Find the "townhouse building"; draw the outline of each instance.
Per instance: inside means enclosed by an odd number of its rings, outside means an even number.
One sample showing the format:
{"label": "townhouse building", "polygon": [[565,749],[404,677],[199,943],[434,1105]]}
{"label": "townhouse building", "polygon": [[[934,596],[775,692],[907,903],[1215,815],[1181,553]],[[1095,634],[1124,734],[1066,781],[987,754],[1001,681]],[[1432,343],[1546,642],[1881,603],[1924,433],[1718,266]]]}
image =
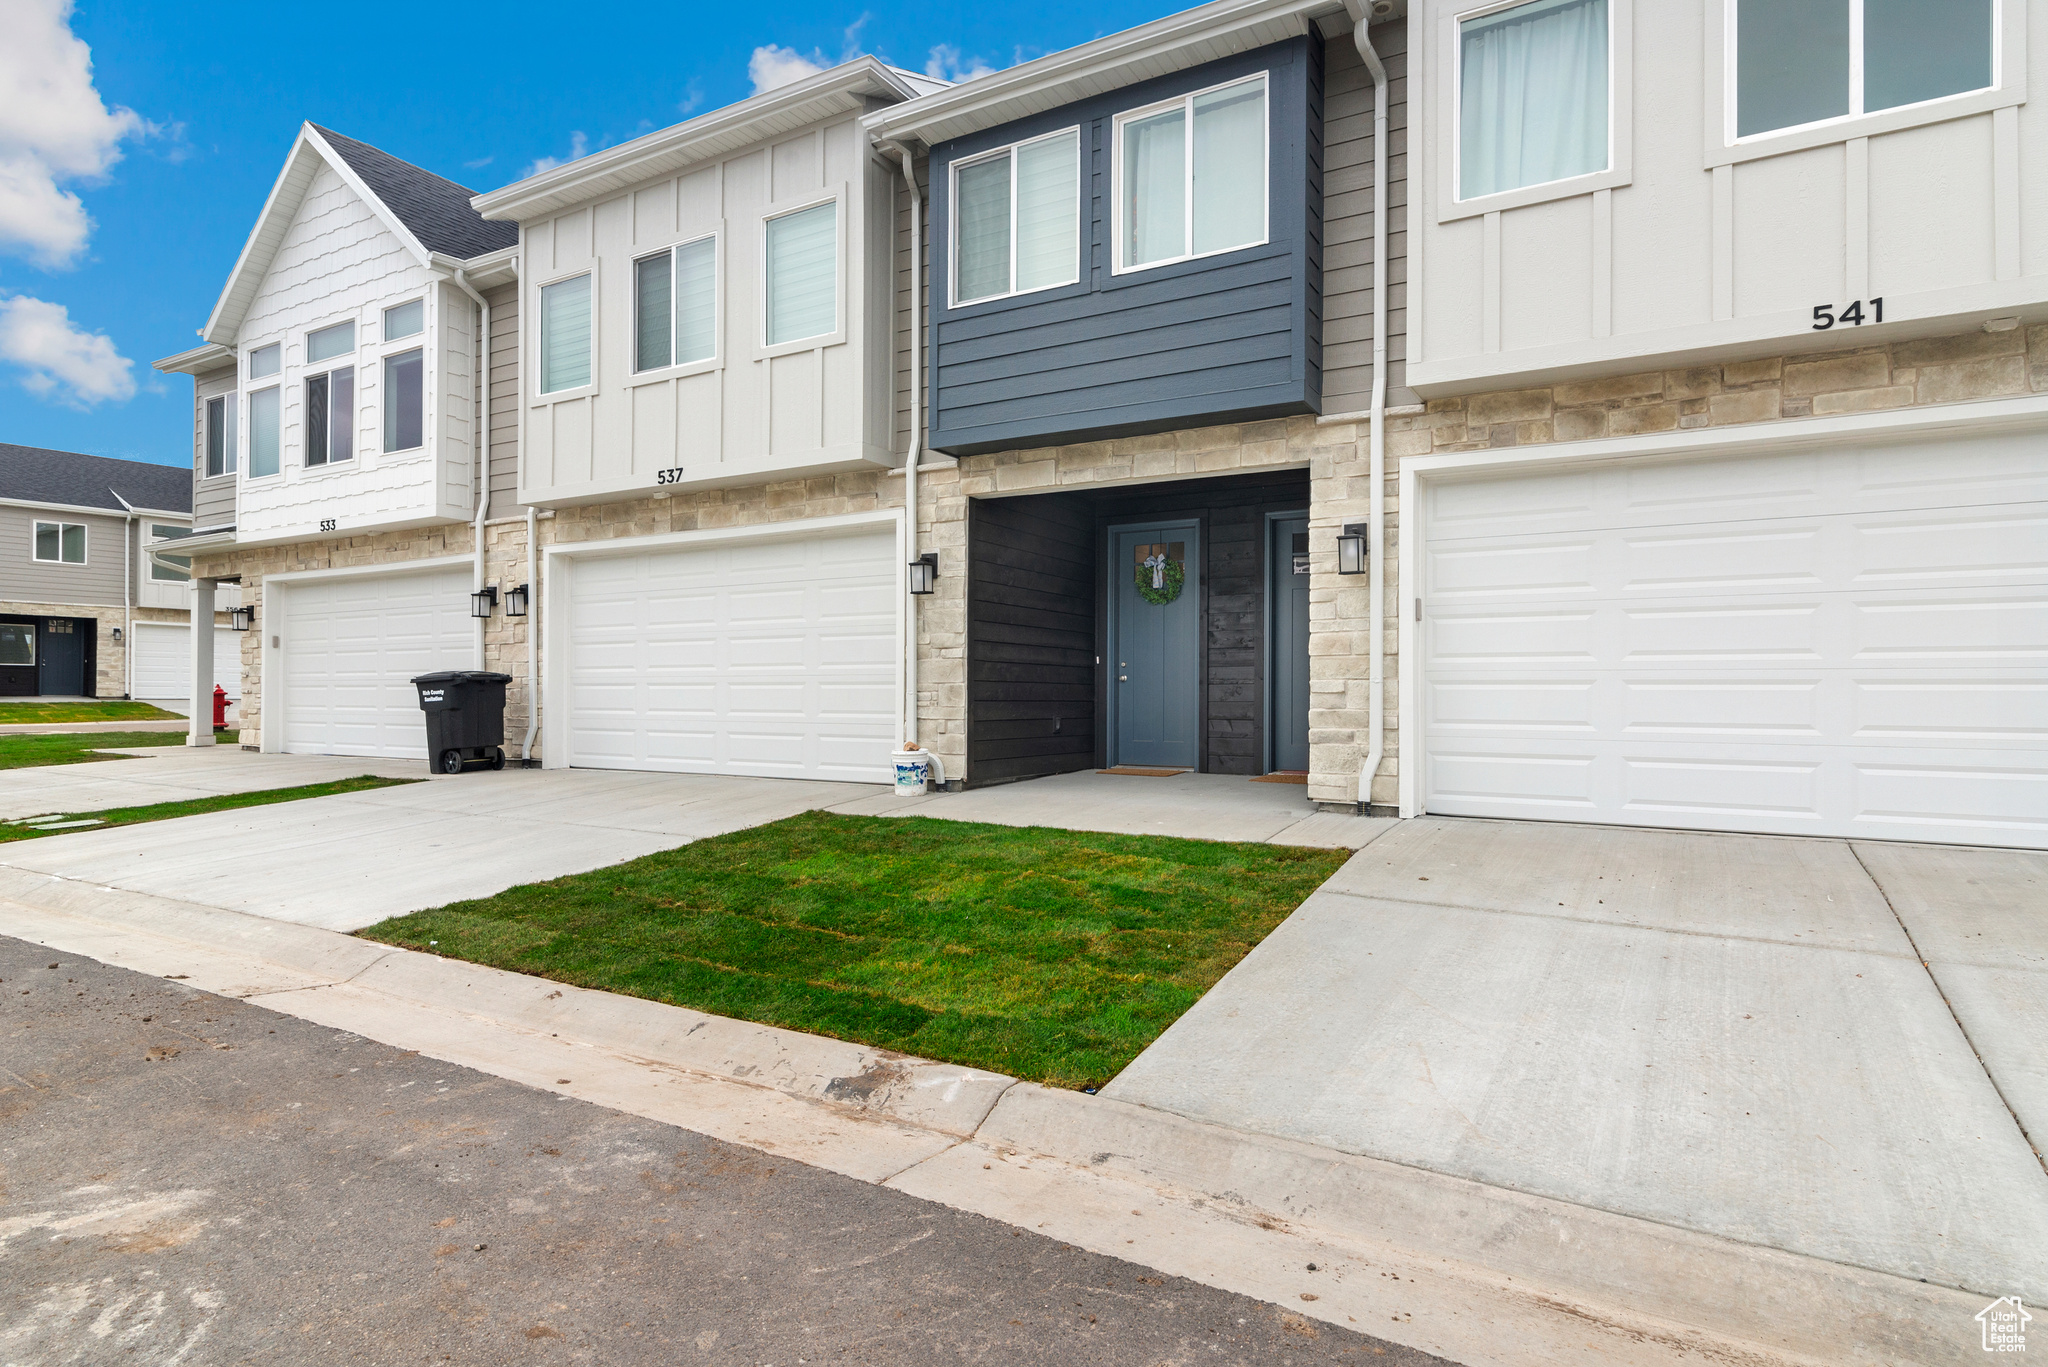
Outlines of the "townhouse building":
{"label": "townhouse building", "polygon": [[[191,479],[178,467],[0,443],[0,697],[138,698],[185,706],[190,697],[190,563],[178,550],[191,531]],[[220,676],[231,697],[239,695],[239,673]],[[228,630],[222,617],[213,630],[224,636]]]}
{"label": "townhouse building", "polygon": [[[2048,135],[2025,87],[2048,42],[2045,0],[1791,7],[1752,1],[1222,0],[952,87],[863,59],[480,196],[319,129],[306,129],[198,350],[172,366],[194,372],[200,588],[237,581],[259,614],[241,661],[254,696],[243,744],[352,753],[423,754],[410,674],[479,663],[511,672],[514,741],[545,764],[882,780],[889,750],[914,738],[957,786],[1107,767],[1299,782],[1304,802],[1347,809],[2039,846],[2048,842],[2048,747],[2035,720],[2048,693],[2048,191],[2021,150]],[[268,454],[262,471],[207,464],[214,401]],[[420,299],[423,333],[381,321]]]}

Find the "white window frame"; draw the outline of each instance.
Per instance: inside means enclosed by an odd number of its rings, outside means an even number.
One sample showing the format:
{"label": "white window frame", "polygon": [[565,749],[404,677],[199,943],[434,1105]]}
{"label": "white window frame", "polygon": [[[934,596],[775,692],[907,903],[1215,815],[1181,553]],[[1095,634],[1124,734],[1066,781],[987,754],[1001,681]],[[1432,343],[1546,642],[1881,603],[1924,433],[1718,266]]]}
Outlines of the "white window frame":
{"label": "white window frame", "polygon": [[1462,132],[1462,25],[1467,21],[1521,6],[1530,0],[1493,0],[1486,4],[1445,7],[1437,29],[1438,56],[1436,160],[1443,173],[1437,176],[1437,222],[1442,223],[1626,186],[1632,182],[1632,0],[1608,0],[1608,165],[1600,171],[1460,200]]}
{"label": "white window frame", "polygon": [[[179,524],[145,523],[145,547],[152,550],[172,545],[193,535],[193,528]],[[191,578],[189,568],[190,556],[186,557],[187,571],[184,578],[180,579],[160,577],[161,567],[153,557],[145,555],[144,559],[148,565],[148,582],[156,584],[188,584]],[[167,529],[174,531],[180,535],[166,536],[158,534]]]}
{"label": "white window frame", "polygon": [[[376,456],[398,461],[427,457],[435,443],[435,390],[437,349],[434,344],[438,319],[432,290],[424,294],[408,294],[389,303],[374,306],[378,324],[379,340],[368,347],[373,356],[368,367],[358,366],[359,406],[367,401],[375,407]],[[385,387],[385,363],[389,358],[414,350],[422,351],[421,444],[387,451],[383,443],[390,399]],[[385,341],[383,323],[386,310],[417,301],[423,303],[421,330],[396,340]],[[362,383],[363,369],[375,369],[373,396],[365,400]],[[358,461],[371,452],[359,449],[355,457]]]}
{"label": "white window frame", "polygon": [[[1134,274],[1184,262],[1266,246],[1271,243],[1272,161],[1272,71],[1264,70],[1245,74],[1151,104],[1116,114],[1111,121],[1111,165],[1112,227],[1110,247],[1112,275]],[[1262,81],[1263,170],[1262,226],[1259,240],[1204,252],[1188,251],[1180,255],[1125,267],[1121,260],[1126,230],[1123,189],[1124,166],[1122,129],[1126,123],[1178,108],[1184,115],[1184,169],[1183,173],[1184,245],[1192,247],[1195,217],[1193,181],[1194,100],[1200,96],[1255,80]]]}
{"label": "white window frame", "polygon": [[[289,381],[281,364],[279,373],[251,384],[239,394],[243,443],[238,482],[262,485],[283,479],[287,468],[285,430],[287,425],[287,399],[286,388]],[[253,434],[249,420],[251,405],[254,396],[271,389],[279,390],[278,411],[278,468],[273,474],[257,475],[252,472]]]}
{"label": "white window frame", "polygon": [[[822,349],[846,343],[851,301],[848,294],[848,192],[844,183],[807,195],[776,203],[759,211],[754,233],[757,259],[756,358],[768,358]],[[828,202],[835,204],[835,328],[830,332],[773,344],[768,342],[769,279],[768,224],[773,221]]]}
{"label": "white window frame", "polygon": [[[377,307],[377,315],[379,335],[377,346],[390,345],[394,346],[426,338],[430,333],[433,322],[430,301],[425,293],[410,295]],[[385,318],[390,310],[418,301],[422,306],[420,330],[395,340],[386,336]],[[423,340],[415,344],[425,345]]]}
{"label": "white window frame", "polygon": [[[632,258],[627,287],[630,296],[631,342],[628,365],[637,365],[639,306],[636,269],[641,261],[667,254],[671,263],[671,297],[670,320],[671,364],[631,372],[631,384],[671,379],[722,369],[725,362],[726,260],[725,224],[722,219],[715,228],[675,240],[664,247],[637,254]],[[710,357],[686,362],[675,362],[675,313],[673,293],[675,276],[675,255],[678,250],[708,240],[712,241],[714,286],[713,317],[714,350]]]}
{"label": "white window frame", "polygon": [[[361,449],[360,412],[362,404],[362,367],[360,354],[352,354],[346,358],[339,356],[313,364],[323,368],[303,367],[297,381],[299,404],[300,445],[298,466],[303,475],[317,475],[358,465],[364,453]],[[349,457],[336,461],[331,452],[333,389],[331,376],[340,369],[352,370],[351,405],[349,418],[351,438]],[[328,453],[321,463],[310,463],[310,415],[309,386],[313,380],[329,376],[329,414]],[[280,474],[285,464],[280,450]]]}
{"label": "white window frame", "polygon": [[[201,447],[199,455],[200,478],[207,482],[236,481],[242,468],[240,390],[237,388],[200,397]],[[218,474],[209,473],[208,468],[213,428],[212,403],[220,401],[224,418],[236,435],[235,463]]]}
{"label": "white window frame", "polygon": [[[586,264],[533,280],[527,302],[533,322],[530,360],[533,402],[552,403],[595,395],[601,386],[601,345],[602,285],[601,262],[594,259]],[[542,359],[545,342],[542,306],[542,292],[545,288],[586,275],[590,277],[591,336],[590,341],[590,379],[587,384],[553,391],[543,391],[540,387],[544,379]]]}
{"label": "white window frame", "polygon": [[1706,96],[1704,165],[1710,168],[1834,144],[2021,105],[2026,101],[2027,4],[2022,0],[1993,0],[1991,86],[1871,113],[1859,112],[1862,94],[1861,0],[1852,0],[1851,63],[1851,113],[1740,138],[1735,133],[1737,113],[1736,0],[1710,0],[1706,7],[1704,88]]}
{"label": "white window frame", "polygon": [[[950,163],[948,170],[948,276],[949,307],[960,308],[1079,284],[1083,254],[1081,238],[1082,212],[1086,202],[1087,150],[1080,125],[1071,126],[982,151]],[[1016,286],[1016,229],[1019,204],[1017,192],[1017,153],[1027,146],[1071,135],[1076,141],[1075,274],[1069,279],[1020,291]],[[1010,155],[1009,288],[1003,292],[966,299],[960,297],[958,282],[960,205],[959,171],[1005,154]]]}
{"label": "white window frame", "polygon": [[[36,518],[32,520],[30,543],[31,558],[34,563],[83,567],[90,563],[90,524]],[[64,530],[76,526],[81,532],[85,547],[85,557],[77,561],[70,561],[62,559]],[[44,558],[37,553],[36,544],[41,528],[51,526],[58,528],[58,544],[59,556],[55,559]]]}

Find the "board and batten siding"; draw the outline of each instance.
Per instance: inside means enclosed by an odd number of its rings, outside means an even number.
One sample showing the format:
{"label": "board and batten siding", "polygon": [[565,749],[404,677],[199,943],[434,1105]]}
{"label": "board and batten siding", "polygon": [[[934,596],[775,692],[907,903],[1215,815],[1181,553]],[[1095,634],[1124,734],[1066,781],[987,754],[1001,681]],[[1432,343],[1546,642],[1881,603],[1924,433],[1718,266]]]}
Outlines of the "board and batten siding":
{"label": "board and batten siding", "polygon": [[[53,605],[119,605],[123,604],[124,518],[0,505],[0,601]],[[42,562],[33,559],[34,524],[39,521],[79,524],[87,526],[87,561],[83,565]]]}
{"label": "board and batten siding", "polygon": [[236,500],[237,474],[225,474],[209,478],[206,474],[206,409],[208,399],[226,396],[230,405],[237,407],[237,463],[246,458],[246,434],[237,399],[237,367],[230,366],[194,375],[193,434],[194,466],[193,508],[195,528],[230,525],[236,520]]}
{"label": "board and batten siding", "polygon": [[[593,384],[553,395],[539,393],[539,322],[526,329],[525,441],[520,497],[531,501],[586,502],[650,493],[658,488],[694,488],[889,466],[894,463],[892,222],[900,173],[872,155],[854,117],[839,117],[562,213],[524,223],[523,309],[536,313],[540,289],[587,271],[594,277]],[[640,257],[715,233],[719,241],[718,353],[714,359],[637,374],[634,369],[634,262]],[[808,345],[764,343],[762,247],[766,220],[828,197],[839,201],[838,330]]]}
{"label": "board and batten siding", "polygon": [[[1614,0],[1634,29],[1615,98],[1615,183],[1486,212],[1454,202],[1454,19],[1467,0],[1417,0],[1409,19],[1416,93],[1430,114],[1429,136],[1417,140],[1412,251],[1419,291],[1409,336],[1409,382],[1426,395],[1452,395],[1798,351],[1835,351],[1953,333],[2001,313],[2048,302],[2048,179],[2033,171],[2048,140],[2048,102],[2023,100],[2027,65],[2040,80],[2048,47],[2048,9],[2038,0],[2002,0],[2004,84],[2000,90],[1729,144],[1721,117],[1723,33],[1734,0]],[[1866,325],[1813,329],[1815,305],[1840,309],[1862,300]],[[1884,324],[1869,323],[1872,298],[1884,300]]]}
{"label": "board and batten siding", "polygon": [[[238,332],[240,353],[274,342],[282,344],[282,469],[278,475],[252,480],[247,473],[247,400],[242,400],[243,465],[236,521],[239,540],[322,534],[319,523],[330,518],[344,534],[467,518],[473,512],[474,370],[474,303],[426,269],[330,166],[318,169]],[[352,461],[308,469],[304,464],[305,333],[344,320],[355,321],[356,452]],[[425,350],[425,447],[416,451],[382,453],[381,360],[416,346]],[[414,298],[426,300],[424,334],[387,345],[381,341],[381,309]],[[339,357],[311,369],[343,363]]]}
{"label": "board and batten siding", "polygon": [[[1372,384],[1374,91],[1369,74],[1347,31],[1327,40],[1324,131],[1323,288],[1323,413],[1364,412],[1370,404]],[[1391,406],[1417,401],[1406,385],[1408,60],[1406,24],[1398,21],[1373,26],[1368,35],[1385,68],[1389,86],[1387,400]]]}
{"label": "board and batten siding", "polygon": [[[963,456],[1320,410],[1321,366],[1323,43],[1315,32],[967,135],[933,148],[931,238],[935,347],[930,443],[935,449]],[[1261,72],[1269,73],[1269,236],[1265,245],[1119,274],[1113,268],[1111,139],[1116,114]],[[953,308],[949,284],[950,166],[964,157],[1079,124],[1083,170],[1081,279],[1077,284]]]}

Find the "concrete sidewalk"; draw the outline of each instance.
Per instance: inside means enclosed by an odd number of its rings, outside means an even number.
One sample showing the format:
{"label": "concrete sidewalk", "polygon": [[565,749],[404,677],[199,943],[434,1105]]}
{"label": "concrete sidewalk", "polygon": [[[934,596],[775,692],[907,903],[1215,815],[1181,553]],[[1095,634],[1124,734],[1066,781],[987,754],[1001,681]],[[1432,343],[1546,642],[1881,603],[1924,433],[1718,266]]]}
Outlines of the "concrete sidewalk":
{"label": "concrete sidewalk", "polygon": [[391,948],[314,928],[0,868],[0,933],[250,1001],[356,1035],[671,1124],[933,1200],[1480,1367],[1814,1367],[1823,1362],[1914,1364],[1974,1360],[1976,1296],[1936,1286],[1130,1104]]}
{"label": "concrete sidewalk", "polygon": [[1351,861],[1104,1090],[1129,1103],[1979,1294],[2048,1298],[2048,1177],[2025,1132],[2044,1138],[2041,1042],[2048,1019],[2048,868],[2036,853],[1424,818],[1403,823]]}

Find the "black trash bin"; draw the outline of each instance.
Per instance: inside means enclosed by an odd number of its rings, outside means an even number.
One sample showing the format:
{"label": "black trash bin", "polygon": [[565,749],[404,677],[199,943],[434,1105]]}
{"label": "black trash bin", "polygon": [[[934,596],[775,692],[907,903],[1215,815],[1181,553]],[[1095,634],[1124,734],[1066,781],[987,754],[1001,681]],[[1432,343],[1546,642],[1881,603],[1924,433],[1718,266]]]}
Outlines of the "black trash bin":
{"label": "black trash bin", "polygon": [[414,677],[426,726],[430,767],[449,774],[459,773],[471,765],[486,765],[495,770],[504,768],[504,714],[509,674],[484,671],[441,671]]}

